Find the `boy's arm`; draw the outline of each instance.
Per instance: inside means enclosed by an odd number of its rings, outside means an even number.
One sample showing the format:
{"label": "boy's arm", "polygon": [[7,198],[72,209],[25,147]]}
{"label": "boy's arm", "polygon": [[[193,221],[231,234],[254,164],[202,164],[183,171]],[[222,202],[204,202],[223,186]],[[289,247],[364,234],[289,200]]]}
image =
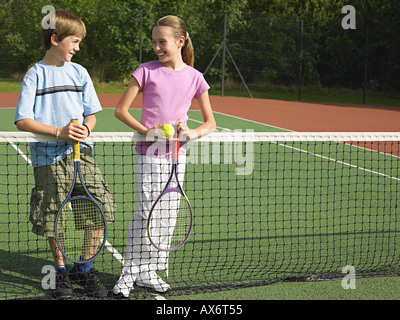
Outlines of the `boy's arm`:
{"label": "boy's arm", "polygon": [[[61,127],[50,126],[39,122],[32,119],[26,118],[28,119],[23,119],[16,122],[17,129],[22,131],[26,131],[36,133],[49,135],[56,136],[65,140],[69,140],[82,141],[87,137],[89,133],[84,125],[68,123],[65,127],[59,128]],[[96,119],[94,115],[90,115],[86,117],[85,124],[88,126],[90,131],[93,129],[96,123]]]}
{"label": "boy's arm", "polygon": [[31,132],[36,133],[51,135],[55,135],[55,127],[44,124],[41,123],[32,119],[27,118],[27,119],[18,120],[16,123],[16,126],[18,130]]}
{"label": "boy's arm", "polygon": [[86,131],[86,137],[90,135],[90,132],[94,129],[97,122],[95,114],[90,114],[92,115],[85,116],[84,123],[87,127],[85,127]]}

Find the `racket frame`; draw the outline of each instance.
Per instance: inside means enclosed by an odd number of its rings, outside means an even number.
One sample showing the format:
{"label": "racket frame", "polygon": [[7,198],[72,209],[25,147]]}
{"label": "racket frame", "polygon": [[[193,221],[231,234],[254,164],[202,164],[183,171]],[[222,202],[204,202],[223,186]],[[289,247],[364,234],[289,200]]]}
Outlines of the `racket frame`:
{"label": "racket frame", "polygon": [[[177,140],[173,140],[172,161],[172,167],[170,175],[168,180],[163,190],[153,204],[150,211],[147,221],[147,231],[150,242],[155,248],[159,250],[168,252],[177,250],[183,246],[187,241],[191,233],[193,226],[193,212],[189,201],[187,197],[180,184],[178,177],[178,169],[179,147],[180,143],[178,138],[175,139]],[[151,219],[153,214],[153,210],[164,195],[172,192],[180,193],[179,194],[185,198],[178,201],[187,201],[190,214],[190,224],[186,235],[182,242],[178,245],[172,248],[162,248],[156,245],[152,239],[150,230],[151,226]],[[170,187],[169,185],[174,177],[176,181],[176,187]],[[179,214],[179,207],[178,209],[178,216]]]}
{"label": "racket frame", "polygon": [[[61,205],[56,215],[55,222],[55,238],[58,248],[65,257],[73,262],[82,264],[91,261],[95,258],[101,253],[104,248],[107,236],[107,221],[103,210],[99,203],[96,201],[87,188],[82,177],[80,165],[80,146],[79,142],[73,141],[74,172],[74,175],[70,189],[66,198]],[[104,230],[100,246],[94,255],[87,259],[78,260],[71,257],[65,252],[62,246],[58,236],[58,223],[59,219],[64,207],[73,200],[79,200],[81,199],[88,199],[92,201],[98,208],[102,215],[104,223]],[[75,187],[78,177],[87,196],[80,195],[72,196],[73,191]],[[75,119],[70,121],[76,123],[78,122]]]}

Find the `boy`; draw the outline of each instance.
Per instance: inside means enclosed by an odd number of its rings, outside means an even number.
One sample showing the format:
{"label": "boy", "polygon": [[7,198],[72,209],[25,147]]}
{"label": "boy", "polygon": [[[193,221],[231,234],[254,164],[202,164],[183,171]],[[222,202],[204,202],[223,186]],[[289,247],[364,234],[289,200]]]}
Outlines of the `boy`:
{"label": "boy", "polygon": [[[75,15],[65,10],[56,10],[50,18],[55,19],[55,29],[42,27],[41,33],[46,51],[44,58],[33,66],[26,74],[23,80],[15,116],[15,124],[19,130],[51,135],[69,141],[75,140],[81,142],[81,172],[89,191],[103,208],[108,221],[113,221],[115,206],[113,198],[91,154],[91,146],[84,141],[96,124],[95,113],[102,110],[89,75],[83,67],[70,61],[74,54],[79,51],[79,44],[86,34],[85,24]],[[73,177],[72,142],[58,142],[36,143],[30,144],[32,165],[34,169],[35,187],[32,191],[30,217],[34,233],[48,238],[57,271],[55,297],[68,297],[74,295],[70,282],[76,282],[85,288],[88,293],[97,297],[104,297],[108,293],[97,277],[97,271],[92,267],[92,263],[75,264],[72,270],[68,270],[65,260],[56,243],[54,232],[54,222],[57,211],[68,192]],[[79,119],[79,124],[71,124],[70,119]]]}

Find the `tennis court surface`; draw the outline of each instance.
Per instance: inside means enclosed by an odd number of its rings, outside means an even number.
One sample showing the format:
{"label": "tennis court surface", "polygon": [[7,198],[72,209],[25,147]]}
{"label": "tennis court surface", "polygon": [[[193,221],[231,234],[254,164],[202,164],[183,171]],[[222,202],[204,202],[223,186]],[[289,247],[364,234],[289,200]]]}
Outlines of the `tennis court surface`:
{"label": "tennis court surface", "polygon": [[[188,159],[183,186],[194,210],[194,229],[187,243],[179,251],[169,253],[168,278],[164,272],[159,273],[173,288],[164,295],[177,295],[207,290],[215,290],[272,283],[281,280],[321,279],[343,277],[342,269],[348,265],[353,266],[359,276],[399,274],[399,202],[400,196],[399,149],[400,133],[383,132],[292,132],[297,128],[281,126],[275,121],[271,127],[263,123],[264,113],[258,117],[260,121],[244,119],[238,115],[230,116],[221,110],[216,112],[218,129],[212,134],[188,145]],[[14,131],[0,135],[0,268],[0,299],[51,298],[49,271],[53,263],[46,239],[35,237],[28,220],[31,190],[33,186],[33,172],[30,162],[29,143],[41,140],[41,136]],[[140,136],[127,132],[127,128],[113,119],[112,110],[106,109],[99,115],[97,128],[90,138],[94,145],[94,155],[113,194],[117,205],[116,221],[109,225],[108,244],[94,265],[103,284],[111,290],[120,275],[125,249],[127,229],[135,210],[135,192],[134,157],[135,145]],[[153,294],[151,290],[136,287],[130,298],[140,299]],[[190,112],[190,127],[196,126],[201,120],[201,113],[195,110]],[[3,118],[12,123],[13,111],[5,108]],[[76,288],[77,295],[83,293]]]}

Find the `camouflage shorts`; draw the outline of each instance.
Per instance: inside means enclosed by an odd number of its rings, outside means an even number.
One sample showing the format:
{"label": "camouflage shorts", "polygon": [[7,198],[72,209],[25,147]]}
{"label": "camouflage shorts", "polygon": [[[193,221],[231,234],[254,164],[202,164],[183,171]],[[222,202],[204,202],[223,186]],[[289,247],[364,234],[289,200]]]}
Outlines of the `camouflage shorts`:
{"label": "camouflage shorts", "polygon": [[[32,231],[38,235],[49,237],[54,237],[54,225],[56,214],[62,203],[66,198],[71,187],[74,173],[74,163],[72,153],[62,160],[52,165],[47,165],[34,168],[35,186],[32,190],[30,205],[30,221],[33,225]],[[82,177],[88,190],[95,199],[102,207],[108,222],[113,222],[116,208],[114,199],[103,176],[91,154],[91,148],[85,148],[81,150],[81,169]],[[83,188],[78,179],[73,193],[80,193]]]}

